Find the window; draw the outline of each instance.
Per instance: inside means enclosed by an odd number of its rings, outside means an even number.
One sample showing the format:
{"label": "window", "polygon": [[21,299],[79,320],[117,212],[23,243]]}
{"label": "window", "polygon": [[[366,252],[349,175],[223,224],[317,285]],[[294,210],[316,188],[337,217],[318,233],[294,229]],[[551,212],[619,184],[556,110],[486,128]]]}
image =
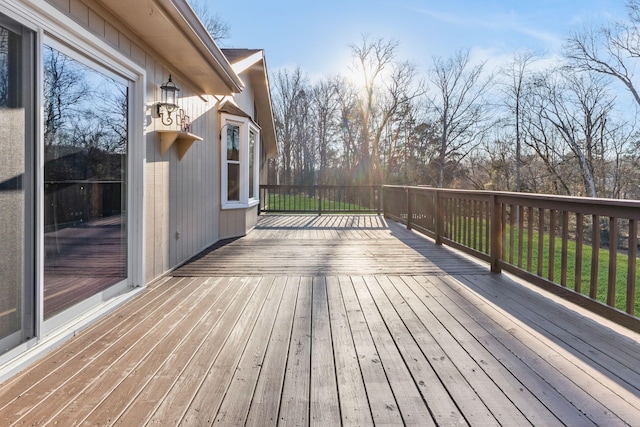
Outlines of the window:
{"label": "window", "polygon": [[239,202],[240,200],[240,125],[229,124],[227,128],[227,200]]}
{"label": "window", "polygon": [[257,159],[259,155],[260,130],[249,118],[226,114],[222,114],[223,139],[222,144],[222,209],[228,209],[255,206],[258,202],[259,171]]}
{"label": "window", "polygon": [[249,152],[248,150],[249,158],[248,164],[249,170],[249,178],[248,182],[249,190],[249,200],[253,200],[256,199],[256,193],[257,195],[256,186],[255,174],[256,142],[256,133],[252,130],[250,130],[249,135]]}

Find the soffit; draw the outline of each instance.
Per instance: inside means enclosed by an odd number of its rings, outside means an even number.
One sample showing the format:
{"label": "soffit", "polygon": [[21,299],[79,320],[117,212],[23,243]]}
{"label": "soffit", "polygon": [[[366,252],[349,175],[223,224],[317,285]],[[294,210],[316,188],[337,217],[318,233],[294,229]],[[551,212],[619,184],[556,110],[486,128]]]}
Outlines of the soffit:
{"label": "soffit", "polygon": [[243,84],[193,11],[184,0],[96,0],[125,24],[149,46],[155,50],[169,66],[187,78],[205,94],[214,95],[228,95],[242,91]]}

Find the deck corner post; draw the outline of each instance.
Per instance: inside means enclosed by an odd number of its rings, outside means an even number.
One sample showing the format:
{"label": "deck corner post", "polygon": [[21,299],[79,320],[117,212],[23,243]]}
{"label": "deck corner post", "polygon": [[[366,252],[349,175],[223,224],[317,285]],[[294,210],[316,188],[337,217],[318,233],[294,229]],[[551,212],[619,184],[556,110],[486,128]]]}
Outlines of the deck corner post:
{"label": "deck corner post", "polygon": [[406,226],[407,230],[411,230],[412,229],[411,225],[413,212],[413,208],[411,200],[411,194],[410,189],[408,186],[405,190],[406,194],[407,206],[407,215]]}
{"label": "deck corner post", "polygon": [[316,198],[317,196],[318,204],[318,215],[321,216],[322,214],[322,191],[319,186],[315,186]]}
{"label": "deck corner post", "polygon": [[378,187],[378,191],[377,210],[377,215],[381,215],[382,211],[383,203],[383,199],[384,187],[383,185],[379,185]]}
{"label": "deck corner post", "polygon": [[491,220],[490,224],[491,230],[490,232],[491,236],[491,251],[490,255],[491,269],[492,273],[501,273],[500,261],[502,254],[502,238],[501,234],[502,230],[502,210],[496,194],[491,194],[490,198],[491,210]]}

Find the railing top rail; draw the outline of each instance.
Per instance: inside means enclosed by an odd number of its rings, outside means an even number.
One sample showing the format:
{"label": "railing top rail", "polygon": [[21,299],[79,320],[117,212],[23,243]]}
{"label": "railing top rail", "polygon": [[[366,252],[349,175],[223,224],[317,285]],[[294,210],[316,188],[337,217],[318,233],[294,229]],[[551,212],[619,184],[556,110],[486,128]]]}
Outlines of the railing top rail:
{"label": "railing top rail", "polygon": [[268,189],[291,188],[381,188],[381,185],[302,185],[288,184],[284,185],[274,184],[261,184],[260,187]]}
{"label": "railing top rail", "polygon": [[480,190],[468,190],[446,189],[432,187],[384,185],[384,188],[395,189],[407,189],[418,192],[437,192],[444,195],[483,197],[489,198],[495,196],[498,203],[532,206],[550,209],[563,210],[582,213],[613,216],[634,219],[640,219],[640,200],[629,200],[572,196],[564,196],[532,193],[500,192]]}

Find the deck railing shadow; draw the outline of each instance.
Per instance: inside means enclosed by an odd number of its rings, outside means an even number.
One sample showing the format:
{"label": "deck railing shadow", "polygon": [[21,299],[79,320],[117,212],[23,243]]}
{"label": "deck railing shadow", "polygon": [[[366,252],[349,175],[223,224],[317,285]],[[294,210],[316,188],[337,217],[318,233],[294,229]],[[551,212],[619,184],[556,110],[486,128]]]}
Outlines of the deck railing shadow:
{"label": "deck railing shadow", "polygon": [[[453,297],[449,296],[455,304],[466,309],[469,315],[473,317],[473,311],[481,312],[492,311],[496,308],[525,324],[535,332],[546,338],[627,390],[637,395],[640,387],[640,375],[637,371],[637,356],[640,352],[640,343],[603,325],[598,319],[586,313],[568,309],[567,305],[553,299],[522,284],[518,278],[503,274],[492,274],[489,265],[462,253],[455,249],[436,244],[434,240],[418,233],[408,234],[406,227],[398,228],[392,225],[390,234],[432,262],[438,264],[437,258],[445,258],[449,260],[440,267],[446,275],[437,276],[436,281],[441,281],[454,290],[459,286],[492,303],[489,309],[485,304],[471,304],[468,299],[456,292]],[[491,321],[490,325],[485,325],[486,331],[500,341],[505,332],[497,323]],[[433,257],[438,251],[442,251],[444,255]],[[597,343],[607,343],[606,349]],[[452,267],[451,258],[455,259],[455,267]],[[467,273],[475,269],[474,274]]]}
{"label": "deck railing shadow", "polygon": [[635,331],[640,333],[640,320],[635,314],[640,308],[640,294],[635,291],[639,273],[637,256],[638,240],[638,221],[640,217],[640,202],[634,201],[555,196],[517,193],[453,190],[417,187],[385,186],[383,191],[384,215],[434,239],[437,245],[448,245],[488,263],[492,272],[499,273],[504,270]]}
{"label": "deck railing shadow", "polygon": [[311,215],[307,214],[293,214],[279,215],[270,213],[262,218],[256,229],[261,230],[293,230],[297,229],[312,230],[387,230],[388,226],[382,216],[367,214],[343,214],[319,215],[315,213]]}

